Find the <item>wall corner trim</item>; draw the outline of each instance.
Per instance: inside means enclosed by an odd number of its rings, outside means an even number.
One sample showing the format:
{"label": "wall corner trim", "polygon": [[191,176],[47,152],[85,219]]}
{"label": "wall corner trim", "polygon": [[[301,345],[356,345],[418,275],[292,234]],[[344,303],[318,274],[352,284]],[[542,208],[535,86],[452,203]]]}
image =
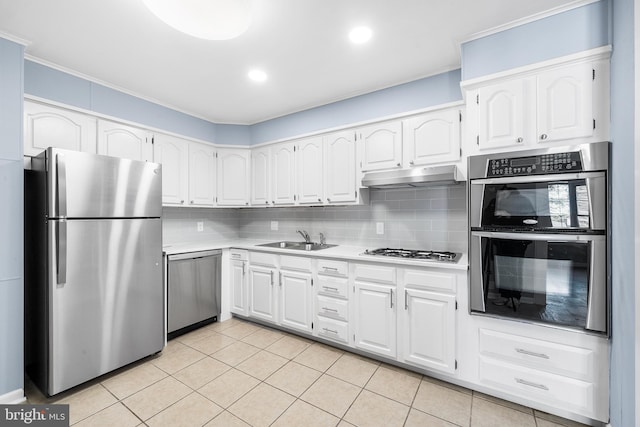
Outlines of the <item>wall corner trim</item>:
{"label": "wall corner trim", "polygon": [[26,402],[26,398],[25,396],[24,389],[20,388],[4,394],[0,396],[0,404],[20,404]]}

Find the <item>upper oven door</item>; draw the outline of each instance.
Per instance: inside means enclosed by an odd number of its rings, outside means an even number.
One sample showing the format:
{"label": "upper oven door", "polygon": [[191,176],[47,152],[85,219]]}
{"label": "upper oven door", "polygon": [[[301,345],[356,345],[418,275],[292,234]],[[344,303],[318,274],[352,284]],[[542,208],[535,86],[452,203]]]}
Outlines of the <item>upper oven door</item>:
{"label": "upper oven door", "polygon": [[606,180],[604,172],[587,172],[583,173],[572,173],[496,178],[470,180],[470,221],[472,229],[501,229],[506,228],[528,230],[570,230],[601,231],[606,229]]}

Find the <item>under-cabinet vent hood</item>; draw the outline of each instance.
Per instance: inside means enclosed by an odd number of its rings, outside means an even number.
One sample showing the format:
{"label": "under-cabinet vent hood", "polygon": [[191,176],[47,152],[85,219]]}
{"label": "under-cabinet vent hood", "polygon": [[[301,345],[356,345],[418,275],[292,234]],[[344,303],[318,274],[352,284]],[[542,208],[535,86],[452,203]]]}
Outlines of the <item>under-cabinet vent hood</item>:
{"label": "under-cabinet vent hood", "polygon": [[465,180],[456,165],[447,165],[445,166],[421,167],[416,167],[409,169],[366,173],[362,180],[362,186],[372,188],[406,188],[436,186],[451,184],[456,184]]}

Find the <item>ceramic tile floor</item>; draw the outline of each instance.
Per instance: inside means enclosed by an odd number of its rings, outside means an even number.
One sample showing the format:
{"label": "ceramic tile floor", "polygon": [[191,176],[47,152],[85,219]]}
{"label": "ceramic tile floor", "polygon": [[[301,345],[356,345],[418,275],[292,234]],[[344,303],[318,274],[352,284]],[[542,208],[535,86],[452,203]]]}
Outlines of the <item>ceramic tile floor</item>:
{"label": "ceramic tile floor", "polygon": [[172,340],[161,354],[120,370],[47,401],[32,384],[27,385],[27,398],[30,403],[70,403],[70,423],[77,426],[222,426],[341,426],[529,426],[533,427],[576,426],[580,424],[427,377],[292,335],[233,318],[224,322],[212,324]]}

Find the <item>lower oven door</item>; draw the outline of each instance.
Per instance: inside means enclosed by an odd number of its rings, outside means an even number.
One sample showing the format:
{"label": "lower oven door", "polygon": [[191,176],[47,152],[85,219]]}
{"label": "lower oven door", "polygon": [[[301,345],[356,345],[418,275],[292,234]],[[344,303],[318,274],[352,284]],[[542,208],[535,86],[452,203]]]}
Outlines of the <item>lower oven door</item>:
{"label": "lower oven door", "polygon": [[538,322],[608,333],[608,300],[606,262],[606,235],[517,233],[472,231],[470,243],[470,309],[472,313],[483,313],[488,315],[511,318],[524,321]]}

